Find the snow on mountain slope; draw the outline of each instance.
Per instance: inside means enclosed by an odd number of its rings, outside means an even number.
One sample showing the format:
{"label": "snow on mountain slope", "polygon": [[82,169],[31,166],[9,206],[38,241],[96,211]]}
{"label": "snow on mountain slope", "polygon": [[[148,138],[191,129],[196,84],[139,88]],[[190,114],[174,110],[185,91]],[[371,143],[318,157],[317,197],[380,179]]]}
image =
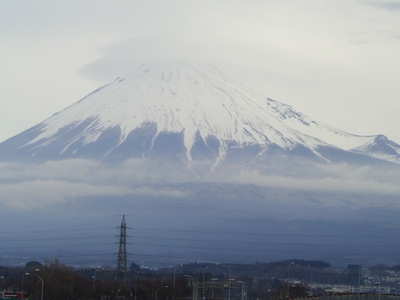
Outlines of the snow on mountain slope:
{"label": "snow on mountain slope", "polygon": [[42,145],[51,142],[52,138],[60,129],[66,126],[76,126],[86,120],[92,119],[91,124],[81,133],[86,144],[97,140],[105,128],[121,127],[121,134],[119,144],[123,142],[131,131],[142,126],[147,123],[156,123],[158,132],[184,132],[184,142],[188,153],[194,143],[197,131],[204,140],[208,136],[215,136],[221,141],[230,141],[238,145],[261,144],[276,144],[284,148],[292,147],[298,143],[313,147],[318,144],[323,144],[288,127],[277,118],[275,112],[268,110],[268,101],[261,96],[223,75],[211,66],[195,66],[187,64],[145,64],[123,78],[120,78],[98,90],[61,112],[54,115],[43,122],[42,133],[26,145],[32,144],[41,140],[47,140]]}
{"label": "snow on mountain slope", "polygon": [[268,109],[276,115],[284,124],[305,134],[319,139],[331,145],[333,145],[344,150],[350,150],[374,139],[377,136],[364,136],[354,135],[332,127],[296,111],[290,106],[273,100],[268,98]]}
{"label": "snow on mountain slope", "polygon": [[147,156],[150,152],[159,153],[170,151],[191,163],[196,157],[207,157],[217,163],[232,148],[244,148],[256,145],[264,149],[274,145],[286,150],[297,149],[300,145],[318,157],[324,157],[318,149],[332,147],[398,163],[400,146],[388,140],[380,142],[378,146],[372,147],[362,146],[374,144],[378,136],[359,136],[350,134],[317,121],[296,111],[289,106],[264,97],[223,74],[211,65],[197,65],[182,63],[161,63],[159,64],[143,64],[130,73],[96,90],[79,101],[32,128],[0,144],[0,158],[2,152],[17,152],[22,155],[34,157],[40,154],[43,158],[85,157],[102,159],[116,155],[121,159]]}
{"label": "snow on mountain slope", "polygon": [[286,125],[303,133],[321,140],[328,144],[332,145],[338,148],[348,151],[367,155],[371,157],[398,163],[400,162],[400,146],[383,135],[377,135],[363,136],[351,134],[335,128],[296,111],[291,107],[287,105],[268,98],[268,108],[275,113],[280,120]]}

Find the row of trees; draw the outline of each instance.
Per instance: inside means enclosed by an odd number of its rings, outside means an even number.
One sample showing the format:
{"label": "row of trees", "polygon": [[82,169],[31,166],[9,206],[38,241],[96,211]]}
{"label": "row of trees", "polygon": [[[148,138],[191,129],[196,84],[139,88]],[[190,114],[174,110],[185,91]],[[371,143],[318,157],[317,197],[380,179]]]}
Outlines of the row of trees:
{"label": "row of trees", "polygon": [[[227,268],[232,269],[239,274],[239,268],[233,266],[225,268],[225,272],[221,271],[222,266],[213,270],[206,266],[194,264],[161,270],[153,271],[146,269],[141,269],[133,263],[124,281],[115,280],[115,271],[110,269],[74,269],[55,260],[51,260],[42,265],[38,263],[28,263],[24,270],[15,268],[8,270],[3,281],[3,288],[10,288],[17,292],[23,289],[31,300],[41,299],[42,285],[41,278],[44,284],[44,290],[43,300],[92,299],[131,299],[140,300],[191,299],[195,293],[199,299],[214,300],[228,299],[228,294],[231,300],[250,299],[271,299],[286,298],[288,291],[290,297],[307,295],[308,290],[305,285],[295,284],[288,287],[286,282],[277,278],[261,278],[243,275],[234,279],[228,276]],[[28,276],[28,272],[38,276]]]}

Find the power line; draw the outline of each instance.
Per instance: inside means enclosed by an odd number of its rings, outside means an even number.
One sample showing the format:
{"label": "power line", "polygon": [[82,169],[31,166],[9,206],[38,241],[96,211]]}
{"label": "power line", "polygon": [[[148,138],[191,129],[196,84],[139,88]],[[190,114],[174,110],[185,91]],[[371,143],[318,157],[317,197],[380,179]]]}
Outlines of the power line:
{"label": "power line", "polygon": [[34,233],[49,233],[54,232],[52,233],[70,232],[74,232],[93,231],[98,231],[111,230],[115,229],[111,227],[107,227],[105,228],[99,228],[73,229],[60,229],[54,230],[56,229],[48,230],[38,230],[10,231],[5,231],[1,232],[0,230],[0,235],[7,234],[11,234],[13,235],[23,233],[21,234]]}
{"label": "power line", "polygon": [[22,242],[41,241],[48,241],[67,240],[78,240],[85,239],[83,240],[101,238],[101,239],[108,238],[114,238],[114,236],[85,236],[83,237],[64,237],[44,238],[37,238],[19,239],[1,240],[2,243],[13,242]]}
{"label": "power line", "polygon": [[[356,255],[360,252],[340,252],[334,251],[336,252],[314,251],[288,250],[284,250],[280,249],[279,250],[271,249],[255,249],[223,248],[215,247],[193,246],[171,245],[159,244],[155,244],[135,243],[136,246],[156,247],[171,248],[187,249],[208,250],[215,250],[227,252],[243,252],[266,253],[284,253],[289,254],[287,253],[298,254],[319,254],[324,253],[322,254],[349,255]],[[400,254],[396,253],[362,253],[365,255],[370,255],[393,256],[399,256]],[[68,245],[55,245],[54,248],[66,246]],[[97,244],[90,244],[93,245],[104,245],[102,242]],[[25,248],[33,248],[31,245]],[[20,247],[16,248],[10,248],[13,249],[20,249]],[[85,254],[85,256],[90,255],[91,254]],[[86,243],[84,246],[88,246]],[[343,245],[344,248],[347,245]]]}
{"label": "power line", "polygon": [[[398,239],[399,236],[392,235],[388,236],[380,235],[347,235],[313,234],[306,234],[298,233],[294,234],[282,233],[265,233],[243,232],[219,231],[188,230],[180,229],[149,228],[137,227],[130,228],[136,231],[141,230],[146,231],[169,232],[174,232],[208,234],[212,234],[231,235],[235,236],[239,235],[250,236],[265,236],[294,237],[304,237],[327,238],[358,238],[391,239]],[[0,235],[6,234],[10,235],[31,233],[47,233],[54,232],[54,233],[69,232],[98,231],[111,230],[114,228],[106,227],[104,228],[98,228],[76,229],[43,230],[11,231],[4,232],[0,232]]]}
{"label": "power line", "polygon": [[[185,238],[180,238],[144,236],[130,236],[130,238],[138,239],[159,240],[178,241],[182,242],[221,243],[229,243],[268,246],[274,245],[291,246],[307,246],[330,247],[338,247],[342,246],[351,247],[363,247],[386,248],[396,248],[400,247],[400,245],[375,244],[342,244],[310,243],[300,243],[268,242],[247,241],[229,240],[220,240]],[[5,240],[1,240],[2,243],[19,243],[41,241],[54,241],[77,240],[100,239],[104,240],[110,238],[114,238],[114,236],[87,236],[83,237],[66,237],[44,238],[17,239]],[[140,245],[150,245],[148,244],[134,243]],[[96,245],[86,243],[85,245]],[[61,245],[52,245],[58,247]],[[0,247],[0,249],[4,249],[4,247]],[[72,244],[66,245],[71,246]]]}
{"label": "power line", "polygon": [[[135,228],[136,231],[147,231],[179,233],[202,234],[213,234],[230,235],[236,238],[233,240],[223,240],[169,237],[164,237],[144,236],[138,235],[131,237],[135,239],[144,239],[158,241],[184,242],[184,245],[156,243],[141,243],[135,242],[135,246],[190,249],[215,251],[234,252],[271,253],[294,254],[313,254],[336,255],[344,255],[353,256],[361,253],[354,251],[335,252],[331,251],[327,252],[323,250],[316,251],[306,251],[287,249],[283,250],[269,249],[245,249],[234,246],[228,247],[186,245],[188,242],[195,243],[216,243],[220,244],[235,243],[235,245],[260,246],[292,246],[292,248],[307,247],[321,248],[326,247],[359,247],[375,249],[376,248],[390,248],[392,251],[400,246],[393,245],[371,244],[340,244],[298,243],[272,242],[259,242],[260,238],[279,237],[295,237],[300,239],[309,237],[316,238],[324,237],[326,239],[333,238],[337,239],[340,238],[378,239],[376,238],[398,240],[398,236],[336,235],[284,234],[262,233],[253,233],[214,231],[187,230],[175,229],[144,228]],[[108,235],[103,236],[97,235],[96,236],[72,237],[55,237],[20,239],[0,239],[1,244],[8,243],[55,241],[72,241],[76,240],[101,239],[105,240],[113,237]],[[57,245],[53,243],[45,246],[41,245],[34,245],[14,247],[0,247],[1,250],[44,248],[73,247],[83,247],[101,245],[110,245],[115,243],[104,243],[104,241],[97,243],[74,244],[73,243]],[[110,230],[113,228],[97,228],[93,229],[79,229],[57,230],[31,231],[25,231],[22,233],[49,233],[72,232],[81,232],[99,230]],[[109,253],[105,254],[85,254],[79,255],[73,254],[59,257],[68,258],[91,257],[108,257]],[[239,241],[237,237],[242,235],[249,236],[258,237],[257,241]],[[400,256],[396,253],[368,253],[362,252],[363,255],[386,256]],[[135,256],[152,257],[159,257],[171,259],[171,256],[162,256],[136,253]],[[176,257],[176,259],[193,260],[199,261],[199,258]],[[10,234],[14,234],[11,232],[0,232],[1,235]]]}
{"label": "power line", "polygon": [[133,228],[133,230],[141,230],[169,232],[177,232],[194,233],[209,234],[234,235],[257,236],[272,236],[295,237],[302,237],[331,238],[394,238],[398,239],[400,236],[393,236],[371,235],[338,235],[316,234],[304,234],[298,233],[294,234],[274,233],[265,233],[243,232],[238,232],[216,231],[206,231],[174,229],[147,228]]}

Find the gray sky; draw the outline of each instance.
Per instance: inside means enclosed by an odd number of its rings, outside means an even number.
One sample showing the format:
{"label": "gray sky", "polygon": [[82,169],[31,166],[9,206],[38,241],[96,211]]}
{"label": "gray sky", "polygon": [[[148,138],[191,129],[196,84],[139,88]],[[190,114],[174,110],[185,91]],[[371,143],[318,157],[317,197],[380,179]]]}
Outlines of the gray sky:
{"label": "gray sky", "polygon": [[348,132],[364,135],[381,133],[400,144],[400,100],[400,1],[348,0],[261,1],[257,0],[141,1],[105,1],[99,0],[73,1],[0,1],[0,142],[36,124],[82,98],[96,88],[124,74],[142,62],[170,59],[212,63],[229,75],[268,97],[287,104],[304,113]]}

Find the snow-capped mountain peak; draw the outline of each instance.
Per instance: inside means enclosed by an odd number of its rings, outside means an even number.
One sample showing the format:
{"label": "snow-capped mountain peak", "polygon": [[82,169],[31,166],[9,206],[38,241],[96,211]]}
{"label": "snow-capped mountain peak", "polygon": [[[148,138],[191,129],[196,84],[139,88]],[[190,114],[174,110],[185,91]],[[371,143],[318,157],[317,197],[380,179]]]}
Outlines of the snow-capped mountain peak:
{"label": "snow-capped mountain peak", "polygon": [[27,144],[32,144],[40,140],[51,141],[53,136],[67,125],[76,126],[88,120],[92,120],[82,133],[77,139],[83,138],[84,144],[88,144],[97,140],[105,129],[118,127],[121,131],[119,143],[123,143],[131,131],[142,126],[147,123],[153,123],[157,125],[157,132],[184,132],[184,143],[190,157],[189,153],[198,133],[204,140],[208,136],[215,136],[220,141],[221,150],[225,149],[223,141],[229,141],[240,145],[263,144],[273,143],[283,147],[291,147],[296,143],[303,143],[304,137],[300,137],[299,133],[288,127],[279,119],[284,115],[269,109],[270,101],[222,74],[212,66],[196,66],[189,64],[144,64],[134,71],[94,92],[78,102],[43,122],[43,132]]}
{"label": "snow-capped mountain peak", "polygon": [[377,136],[358,136],[341,131],[307,116],[286,105],[263,96],[237,82],[210,65],[199,65],[184,63],[142,64],[130,73],[96,90],[79,101],[30,129],[0,144],[0,157],[25,157],[45,159],[55,159],[75,157],[86,157],[101,160],[124,160],[134,157],[148,157],[169,156],[177,158],[191,168],[193,161],[209,161],[214,168],[219,161],[228,158],[234,149],[257,149],[250,157],[256,157],[272,147],[277,147],[283,151],[292,151],[296,149],[305,149],[314,156],[329,161],[330,157],[323,153],[327,148],[348,151],[394,162],[398,161],[400,146],[390,141],[381,142],[378,147],[370,146],[377,140]]}

